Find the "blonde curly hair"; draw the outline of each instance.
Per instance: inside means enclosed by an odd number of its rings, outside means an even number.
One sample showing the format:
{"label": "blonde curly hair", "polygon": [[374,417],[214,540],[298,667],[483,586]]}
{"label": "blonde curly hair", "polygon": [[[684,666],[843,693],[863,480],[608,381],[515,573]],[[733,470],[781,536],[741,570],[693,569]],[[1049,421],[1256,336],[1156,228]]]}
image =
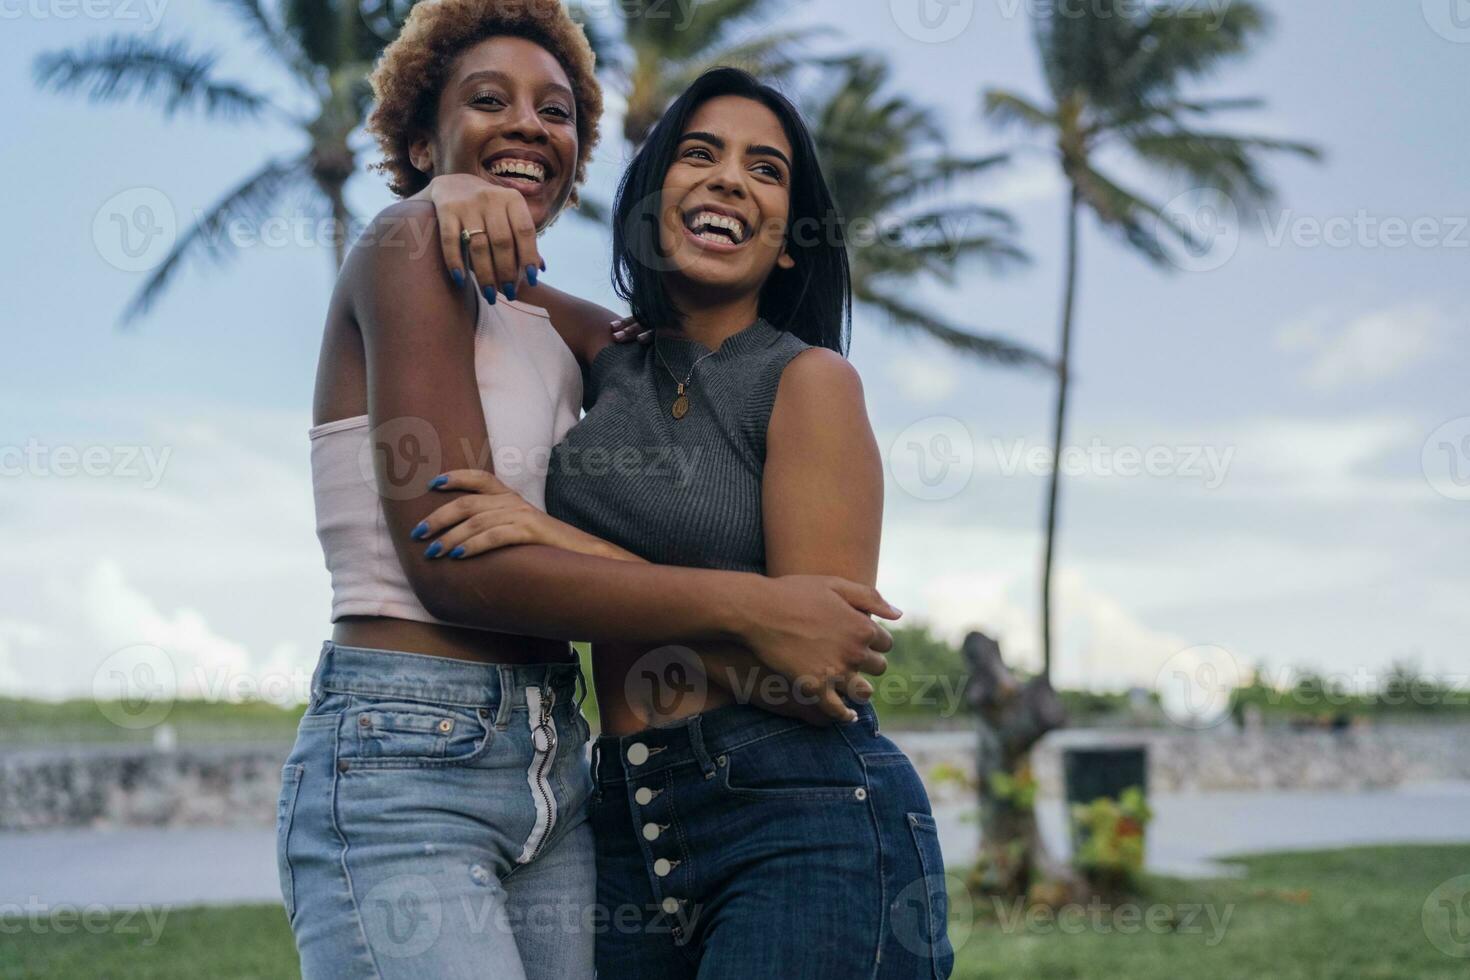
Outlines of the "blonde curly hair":
{"label": "blonde curly hair", "polygon": [[374,168],[387,174],[392,192],[406,198],[427,186],[430,178],[413,166],[409,153],[411,143],[434,129],[438,99],[457,57],[467,48],[493,36],[517,36],[546,48],[558,60],[570,79],[576,106],[578,153],[570,204],[577,203],[576,187],[585,180],[587,162],[599,138],[599,124],[603,109],[602,91],[595,75],[595,57],[582,28],[572,20],[561,0],[424,0],[413,7],[399,36],[385,48],[370,78],[376,102],[366,127],[376,137],[385,158]]}

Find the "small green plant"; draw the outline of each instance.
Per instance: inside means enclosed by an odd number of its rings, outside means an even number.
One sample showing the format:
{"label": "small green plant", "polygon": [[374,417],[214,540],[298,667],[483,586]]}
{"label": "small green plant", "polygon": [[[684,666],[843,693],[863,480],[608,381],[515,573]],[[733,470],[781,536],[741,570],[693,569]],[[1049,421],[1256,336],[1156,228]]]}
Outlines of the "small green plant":
{"label": "small green plant", "polygon": [[1101,888],[1122,888],[1134,884],[1143,870],[1145,830],[1153,815],[1140,788],[1130,787],[1116,800],[1106,797],[1073,806],[1072,817],[1078,832],[1078,844],[1073,862],[1093,886]]}

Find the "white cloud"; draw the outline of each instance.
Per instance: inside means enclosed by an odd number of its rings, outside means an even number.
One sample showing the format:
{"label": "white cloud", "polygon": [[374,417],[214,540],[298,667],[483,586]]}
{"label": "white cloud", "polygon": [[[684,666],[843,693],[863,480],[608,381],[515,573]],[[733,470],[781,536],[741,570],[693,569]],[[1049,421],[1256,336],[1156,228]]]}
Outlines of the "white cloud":
{"label": "white cloud", "polygon": [[1371,384],[1401,375],[1436,351],[1446,326],[1446,317],[1427,303],[1368,313],[1342,323],[1326,309],[1317,309],[1286,323],[1276,334],[1277,349],[1306,357],[1303,369],[1305,380],[1316,389],[1331,391],[1358,384]]}

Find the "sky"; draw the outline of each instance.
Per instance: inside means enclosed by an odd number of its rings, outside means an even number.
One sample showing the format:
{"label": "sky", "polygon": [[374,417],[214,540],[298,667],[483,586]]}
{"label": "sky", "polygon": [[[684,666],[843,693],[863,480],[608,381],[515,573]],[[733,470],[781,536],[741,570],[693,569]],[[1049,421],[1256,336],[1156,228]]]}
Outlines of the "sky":
{"label": "sky", "polygon": [[[1275,32],[1254,54],[1199,89],[1208,95],[1265,96],[1267,107],[1228,120],[1238,130],[1316,142],[1325,162],[1272,161],[1281,201],[1270,213],[1218,211],[1185,184],[1120,167],[1119,177],[1196,221],[1214,247],[1159,271],[1084,221],[1071,414],[1058,555],[1056,682],[1073,687],[1164,686],[1203,663],[1241,672],[1257,664],[1279,681],[1311,668],[1352,687],[1372,687],[1394,661],[1406,659],[1470,691],[1470,347],[1465,342],[1470,299],[1470,7],[1462,0],[1275,0]],[[222,4],[163,0],[0,0],[0,161],[9,189],[0,246],[0,535],[0,695],[86,696],[161,649],[182,693],[213,697],[301,697],[328,624],[329,586],[314,533],[306,433],[320,331],[333,274],[330,249],[303,220],[275,224],[227,263],[190,265],[149,316],[124,331],[118,317],[168,234],[273,155],[299,151],[294,132],[270,121],[232,125],[38,92],[30,75],[36,55],[115,32],[146,33],[218,52],[220,73],[292,98],[288,81],[240,33]],[[880,588],[909,615],[953,639],[982,628],[1023,666],[1038,662],[1037,606],[1052,385],[1047,376],[974,363],[858,309],[852,351],[888,470]],[[978,111],[986,87],[1043,95],[1026,15],[1042,0],[809,0],[791,5],[778,26],[830,26],[816,51],[871,49],[892,61],[895,88],[931,109],[957,152],[1014,151],[1010,166],[955,193],[1014,213],[1031,263],[1002,276],[967,266],[954,285],[915,280],[908,299],[1049,352],[1056,350],[1064,211],[1063,186],[1043,148],[989,126]],[[546,233],[547,281],[612,306],[606,231],[572,215]],[[612,112],[589,181],[592,195],[607,200],[625,158]],[[379,176],[364,172],[350,188],[353,207],[367,216],[392,200]]]}

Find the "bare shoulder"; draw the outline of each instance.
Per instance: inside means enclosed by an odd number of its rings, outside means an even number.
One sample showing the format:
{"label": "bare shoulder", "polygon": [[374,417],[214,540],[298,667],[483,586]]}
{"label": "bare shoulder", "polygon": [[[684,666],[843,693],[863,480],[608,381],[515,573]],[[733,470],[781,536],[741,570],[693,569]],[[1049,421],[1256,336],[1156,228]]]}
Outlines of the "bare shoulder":
{"label": "bare shoulder", "polygon": [[351,272],[400,268],[437,268],[447,275],[438,243],[438,223],[432,202],[407,198],[387,206],[370,221],[354,244],[348,257],[346,271]]}
{"label": "bare shoulder", "polygon": [[835,351],[826,348],[812,347],[795,356],[784,369],[776,400],[775,413],[783,413],[783,408],[800,412],[829,410],[835,405],[842,407],[862,407],[864,400],[861,377],[851,362]]}
{"label": "bare shoulder", "polygon": [[611,322],[620,316],[601,305],[570,294],[544,283],[524,291],[522,298],[527,302],[545,309],[550,317],[554,328],[577,358],[584,363],[590,363],[602,349],[611,342]]}

